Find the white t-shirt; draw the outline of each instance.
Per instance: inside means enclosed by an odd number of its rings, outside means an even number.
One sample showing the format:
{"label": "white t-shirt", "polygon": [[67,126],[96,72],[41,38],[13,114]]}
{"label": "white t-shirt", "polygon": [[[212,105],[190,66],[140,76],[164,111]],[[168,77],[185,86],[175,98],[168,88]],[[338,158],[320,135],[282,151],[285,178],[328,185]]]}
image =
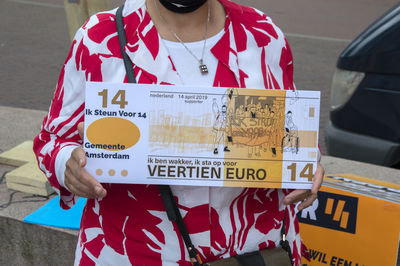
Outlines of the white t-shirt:
{"label": "white t-shirt", "polygon": [[[169,53],[177,71],[184,85],[208,86],[208,87],[213,85],[214,77],[216,72],[218,61],[216,57],[211,53],[211,49],[223,35],[224,29],[217,34],[207,39],[204,55],[203,62],[208,68],[208,74],[202,74],[199,67],[200,65],[199,61],[190,54],[181,43],[162,39]],[[201,59],[204,44],[204,40],[201,41],[185,43],[186,47],[199,59]]]}

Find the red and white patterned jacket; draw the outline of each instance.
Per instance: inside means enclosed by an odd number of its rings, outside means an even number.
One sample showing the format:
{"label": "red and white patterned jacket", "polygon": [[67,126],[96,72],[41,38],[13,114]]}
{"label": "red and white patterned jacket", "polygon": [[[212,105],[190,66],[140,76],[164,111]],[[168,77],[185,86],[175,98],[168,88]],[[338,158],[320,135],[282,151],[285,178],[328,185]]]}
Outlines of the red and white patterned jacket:
{"label": "red and white patterned jacket", "polygon": [[[83,265],[105,264],[124,265],[190,265],[187,252],[177,229],[167,218],[157,187],[152,185],[138,185],[104,184],[108,193],[105,198],[97,200],[89,199],[83,213],[76,254],[76,264]],[[193,242],[204,262],[266,248],[273,248],[279,244],[281,223],[286,210],[287,237],[291,246],[295,265],[300,265],[302,253],[306,253],[300,239],[298,222],[293,206],[284,207],[281,200],[290,191],[277,189],[185,187],[176,185],[172,189]],[[51,184],[61,196],[60,204],[64,208],[70,208],[78,199],[57,181],[55,173],[56,155],[66,146],[77,146],[82,144],[76,125],[84,119],[84,95],[85,81],[127,82],[124,66],[119,46],[115,23],[115,10],[93,15],[77,33],[61,73],[51,106],[40,133],[35,139],[34,148],[40,167],[46,174]],[[255,9],[238,5],[227,0],[219,0],[225,8],[227,16],[223,35],[211,51],[218,61],[213,86],[260,88],[293,90],[293,66],[291,50],[282,32],[266,15]],[[145,0],[126,0],[123,14],[128,43],[125,48],[134,65],[134,70],[138,83],[145,83],[178,85],[182,83],[150,17],[146,10]]]}

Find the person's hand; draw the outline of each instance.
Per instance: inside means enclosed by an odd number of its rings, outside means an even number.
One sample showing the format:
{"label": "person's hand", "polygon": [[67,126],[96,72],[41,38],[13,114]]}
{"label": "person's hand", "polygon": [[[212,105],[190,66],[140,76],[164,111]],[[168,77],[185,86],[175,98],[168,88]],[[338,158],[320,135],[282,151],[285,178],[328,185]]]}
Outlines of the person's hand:
{"label": "person's hand", "polygon": [[315,200],[317,198],[317,194],[322,184],[323,179],[324,175],[325,172],[323,167],[318,162],[316,171],[314,175],[314,179],[313,183],[312,188],[311,190],[302,189],[298,189],[293,191],[284,197],[283,202],[286,205],[293,204],[301,201],[301,202],[298,207],[299,211],[312,205],[312,204]]}
{"label": "person's hand", "polygon": [[[86,164],[86,159],[85,152],[81,146],[73,150],[70,159],[66,163],[65,178],[64,182],[66,186],[70,191],[78,196],[88,198],[102,198],[106,196],[107,192],[97,180],[84,169],[84,167]],[[83,124],[82,122],[78,124],[78,131],[80,136],[83,140]]]}

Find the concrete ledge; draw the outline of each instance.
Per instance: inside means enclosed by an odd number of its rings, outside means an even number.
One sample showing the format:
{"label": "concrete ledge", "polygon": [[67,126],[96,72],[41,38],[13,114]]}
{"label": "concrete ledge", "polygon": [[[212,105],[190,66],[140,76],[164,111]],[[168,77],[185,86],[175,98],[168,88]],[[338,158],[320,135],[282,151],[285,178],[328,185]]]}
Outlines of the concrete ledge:
{"label": "concrete ledge", "polygon": [[330,156],[323,155],[321,161],[322,166],[325,168],[326,175],[330,175],[351,174],[382,181],[400,185],[400,170],[361,162],[344,159]]}
{"label": "concrete ledge", "polygon": [[4,217],[0,215],[0,248],[1,252],[0,261],[0,265],[56,265],[60,266],[64,265],[68,266],[73,265],[74,259],[74,252],[77,241],[77,236],[73,234],[52,229],[52,228],[34,225],[21,222],[20,220]]}
{"label": "concrete ledge", "polygon": [[[8,189],[4,179],[0,183],[0,265],[16,265],[20,266],[29,265],[73,265],[74,256],[74,252],[77,240],[78,231],[47,227],[29,224],[22,222],[23,218],[38,209],[55,196],[46,197],[29,194]],[[0,176],[14,168],[10,166],[0,165]]]}

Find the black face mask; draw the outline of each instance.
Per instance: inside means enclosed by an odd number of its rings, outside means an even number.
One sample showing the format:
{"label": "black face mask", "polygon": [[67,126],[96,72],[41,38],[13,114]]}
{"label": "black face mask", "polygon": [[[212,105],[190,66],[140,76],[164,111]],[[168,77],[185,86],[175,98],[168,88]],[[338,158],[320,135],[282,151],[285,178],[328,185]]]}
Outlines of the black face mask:
{"label": "black face mask", "polygon": [[169,10],[173,12],[180,13],[188,13],[193,11],[201,7],[207,0],[159,0],[162,5]]}

